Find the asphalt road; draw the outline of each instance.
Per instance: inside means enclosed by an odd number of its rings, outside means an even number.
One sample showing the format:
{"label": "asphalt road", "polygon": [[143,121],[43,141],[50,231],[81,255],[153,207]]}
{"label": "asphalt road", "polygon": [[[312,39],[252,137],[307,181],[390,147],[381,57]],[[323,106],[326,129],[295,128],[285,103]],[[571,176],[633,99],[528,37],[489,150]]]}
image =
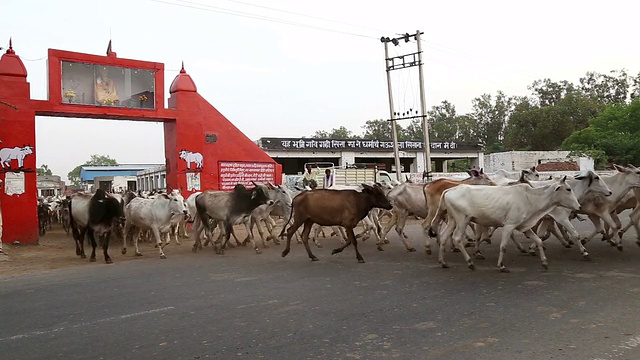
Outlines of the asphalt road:
{"label": "asphalt road", "polygon": [[[596,239],[587,246],[594,260],[583,261],[577,249],[564,249],[553,238],[546,243],[550,269],[543,273],[539,258],[519,253],[510,244],[506,263],[512,273],[497,272],[497,245],[484,245],[486,260],[476,260],[476,271],[467,269],[460,253],[447,253],[450,269],[440,269],[434,255],[428,256],[422,251],[407,253],[393,232],[389,237],[392,243],[379,253],[370,241],[360,245],[366,264],[358,264],[350,247],[340,254],[330,255],[338,240],[324,240],[324,249],[312,248],[321,261],[310,262],[302,246],[294,243],[288,258],[279,256],[283,246],[268,248],[259,256],[247,248],[231,249],[219,256],[209,248],[196,254],[174,255],[163,261],[153,256],[110,265],[104,263],[0,280],[0,359],[8,359],[464,359],[639,359],[640,355],[640,251],[633,230],[626,237],[624,253]],[[416,224],[409,231],[416,247],[421,249],[421,232]]]}

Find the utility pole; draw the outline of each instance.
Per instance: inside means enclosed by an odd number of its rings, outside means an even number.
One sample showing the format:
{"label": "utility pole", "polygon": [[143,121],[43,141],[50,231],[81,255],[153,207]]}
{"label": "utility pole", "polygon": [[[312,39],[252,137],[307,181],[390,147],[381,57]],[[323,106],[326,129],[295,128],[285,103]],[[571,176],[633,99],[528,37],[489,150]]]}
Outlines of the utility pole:
{"label": "utility pole", "polygon": [[398,181],[401,181],[401,164],[399,155],[398,142],[397,130],[395,116],[394,106],[392,93],[391,78],[388,50],[388,41],[384,41],[385,57],[387,72],[387,78],[388,92],[390,112],[390,116],[392,135],[393,146],[395,162],[396,172],[396,177]]}
{"label": "utility pole", "polygon": [[[396,121],[399,120],[422,118],[424,138],[424,154],[425,159],[424,174],[426,177],[431,171],[431,162],[429,132],[429,127],[426,112],[425,92],[424,88],[420,36],[423,33],[418,30],[412,35],[408,33],[396,38],[383,37],[379,40],[385,45],[385,59],[389,100],[391,128],[396,168],[396,174],[397,180],[401,181],[401,167],[399,155]],[[419,75],[419,84],[420,94],[421,112],[419,116],[413,116],[409,113],[403,113],[401,118],[395,116],[400,113],[394,111],[390,71],[413,67],[418,65]],[[407,44],[411,38],[415,38],[417,45],[417,52],[411,53],[390,58],[388,51],[388,43],[391,42],[397,47],[402,39]]]}

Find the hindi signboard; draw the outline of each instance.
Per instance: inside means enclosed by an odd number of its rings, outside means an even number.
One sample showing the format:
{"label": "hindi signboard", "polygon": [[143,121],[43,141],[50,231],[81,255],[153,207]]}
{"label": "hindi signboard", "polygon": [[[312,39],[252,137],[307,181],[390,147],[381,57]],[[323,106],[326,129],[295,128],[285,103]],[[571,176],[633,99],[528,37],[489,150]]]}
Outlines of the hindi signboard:
{"label": "hindi signboard", "polygon": [[[327,139],[305,138],[261,138],[258,143],[262,149],[269,150],[345,150],[372,151],[393,151],[393,142],[389,140],[365,139]],[[460,151],[482,151],[482,146],[476,143],[449,141],[431,141],[430,146],[431,150],[436,152],[457,150]],[[398,148],[402,151],[424,151],[424,146],[422,141],[410,140],[398,141]]]}
{"label": "hindi signboard", "polygon": [[275,163],[239,162],[224,162],[219,162],[220,185],[220,189],[224,191],[233,190],[237,184],[242,184],[247,187],[253,187],[252,181],[258,183],[264,183],[268,182],[275,183]]}

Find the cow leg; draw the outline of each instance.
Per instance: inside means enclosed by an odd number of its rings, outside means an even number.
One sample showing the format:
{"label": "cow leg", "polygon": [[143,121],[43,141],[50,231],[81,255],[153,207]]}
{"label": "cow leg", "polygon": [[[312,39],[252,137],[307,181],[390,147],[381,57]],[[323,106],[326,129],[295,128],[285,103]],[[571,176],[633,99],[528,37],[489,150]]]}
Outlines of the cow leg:
{"label": "cow leg", "polygon": [[[394,208],[391,212],[391,217],[389,221],[382,228],[380,236],[381,239],[387,239],[387,236],[393,226],[397,224],[397,220],[398,216],[397,214],[397,210]],[[397,226],[396,229],[397,231]]]}
{"label": "cow leg", "polygon": [[[498,269],[502,272],[508,273],[509,271],[504,264],[504,259],[506,252],[506,248],[507,244],[513,233],[516,228],[512,225],[503,227],[501,243],[500,244],[500,250],[498,260]],[[541,244],[539,248],[543,255],[543,253]]]}
{"label": "cow leg", "polygon": [[319,235],[322,230],[322,228],[320,225],[314,224],[312,228],[313,234],[313,241],[315,245],[319,248],[321,248],[323,247],[319,240]]}
{"label": "cow leg", "polygon": [[638,240],[637,242],[640,246],[640,206],[636,206],[631,212],[629,215],[629,223],[626,225],[619,231],[618,235],[621,239],[625,233],[632,225],[636,231],[636,235]]}
{"label": "cow leg", "polygon": [[304,222],[304,226],[302,234],[302,239],[304,247],[308,254],[309,258],[313,261],[317,261],[319,260],[312,252],[310,248],[308,240],[313,226],[313,221],[309,219],[308,219]]}
{"label": "cow leg", "polygon": [[[252,226],[255,225],[257,229],[261,239],[263,248],[267,248],[269,247],[267,243],[268,239],[269,239],[267,235],[266,237],[265,234],[260,223],[262,219],[255,219],[252,215],[251,219],[250,223],[251,223],[250,227],[254,227]],[[252,237],[253,239],[253,235],[252,233]]]}
{"label": "cow leg", "polygon": [[92,252],[90,256],[90,262],[95,262],[96,260],[96,255],[95,253],[97,245],[96,242],[93,229],[92,230],[90,226],[87,227],[88,237],[92,247]]}
{"label": "cow leg", "polygon": [[[449,267],[444,258],[444,255],[447,242],[452,238],[452,233],[456,232],[456,236],[463,236],[466,225],[462,228],[463,230],[459,231],[455,231],[457,230],[456,222],[452,217],[448,216],[446,224],[440,233],[436,235],[439,239],[439,248],[438,261],[442,268],[449,268]],[[431,254],[429,246],[429,250],[428,254]]]}
{"label": "cow leg", "polygon": [[589,214],[588,216],[590,220],[591,220],[595,227],[595,229],[586,237],[582,240],[583,245],[587,243],[593,239],[594,236],[603,231],[603,227],[599,216],[597,215]]}
{"label": "cow leg", "polygon": [[524,234],[528,239],[533,240],[536,245],[537,245],[540,256],[542,266],[545,271],[548,270],[548,264],[546,256],[544,252],[544,249],[542,241],[537,235],[535,232],[530,229],[526,231],[525,230]]}
{"label": "cow leg", "polygon": [[[157,247],[159,251],[160,258],[162,259],[166,259],[166,256],[163,251],[162,236],[160,232],[158,227],[152,227],[151,230],[155,239]],[[137,247],[135,251],[138,251]]]}
{"label": "cow leg", "polygon": [[125,223],[124,233],[123,246],[121,252],[122,254],[126,254],[127,250],[127,238],[131,229],[131,225],[130,221],[126,220]]}
{"label": "cow leg", "polygon": [[612,231],[612,237],[608,241],[612,246],[616,246],[619,251],[623,251],[623,247],[621,239],[618,235],[618,230],[620,229],[613,218],[610,213],[604,212],[601,217],[607,225],[608,224]]}
{"label": "cow leg", "polygon": [[355,249],[356,249],[356,256],[359,262],[364,264],[364,260],[361,255],[357,249],[357,247],[356,238],[352,228],[348,228],[346,229],[347,233],[347,240],[345,244],[338,248],[333,249],[332,251],[332,255],[342,252],[345,248],[351,244],[353,244]]}
{"label": "cow leg", "polygon": [[87,258],[84,249],[84,240],[86,233],[86,229],[85,227],[82,231],[78,231],[77,228],[72,228],[72,236],[74,239],[76,246],[76,255],[81,257],[83,259]]}
{"label": "cow leg", "polygon": [[105,263],[110,264],[114,262],[112,260],[108,253],[108,249],[111,235],[111,231],[107,231],[106,233],[101,235],[102,241],[103,254],[105,261]]}
{"label": "cow leg", "polygon": [[275,245],[279,245],[280,243],[278,236],[275,231],[277,226],[277,225],[274,219],[270,216],[268,216],[265,220],[265,224],[270,234],[270,236],[273,241]]}
{"label": "cow leg", "polygon": [[[261,254],[261,251],[256,244],[255,239],[251,231],[251,221],[247,222],[245,222],[245,228],[248,234],[249,239],[251,243],[256,254]],[[263,246],[267,247],[265,242],[264,239],[262,231],[261,232],[259,223],[255,225],[258,227],[263,243]]]}
{"label": "cow leg", "polygon": [[180,223],[174,225],[172,225],[170,231],[170,236],[168,238],[170,242],[170,237],[171,236],[173,236],[175,241],[177,245],[181,245],[181,244],[179,240],[179,235],[178,237]]}
{"label": "cow leg", "polygon": [[[475,270],[475,266],[472,261],[471,258],[466,250],[465,242],[467,241],[466,236],[466,229],[469,224],[470,220],[471,219],[465,218],[461,224],[457,224],[452,237],[453,244],[462,254],[469,269]],[[460,229],[457,228],[460,227]]]}
{"label": "cow leg", "polygon": [[218,247],[218,243],[214,244],[214,248],[217,254],[224,254],[224,250],[229,241],[230,237],[232,236],[233,230],[233,224],[229,222],[225,222],[224,224],[225,240],[222,246]]}
{"label": "cow leg", "polygon": [[282,253],[281,255],[282,257],[286,257],[290,251],[290,247],[291,239],[298,229],[302,224],[302,223],[295,220],[294,221],[286,230],[286,243],[285,248]]}

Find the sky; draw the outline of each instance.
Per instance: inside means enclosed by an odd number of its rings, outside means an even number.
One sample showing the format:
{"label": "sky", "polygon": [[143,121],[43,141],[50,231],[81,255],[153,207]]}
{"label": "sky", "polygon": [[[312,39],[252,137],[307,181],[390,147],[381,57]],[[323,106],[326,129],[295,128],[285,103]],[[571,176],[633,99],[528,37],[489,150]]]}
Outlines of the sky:
{"label": "sky", "polygon": [[[410,1],[378,2],[359,0],[326,0],[319,2],[280,0],[261,2],[254,0],[114,0],[106,1],[78,0],[50,1],[34,0],[3,0],[3,20],[0,29],[0,46],[7,48],[9,36],[13,38],[13,48],[27,67],[32,99],[47,99],[47,50],[51,48],[104,56],[110,38],[117,57],[165,63],[165,96],[182,63],[197,85],[198,92],[253,141],[263,137],[310,137],[318,130],[329,130],[343,126],[359,135],[366,120],[390,118],[382,36],[393,37],[422,30],[425,98],[428,109],[446,100],[454,104],[458,113],[470,112],[473,98],[503,90],[508,96],[528,95],[527,85],[540,78],[575,82],[588,71],[604,73],[625,68],[633,76],[640,72],[640,49],[637,45],[639,3],[630,1],[582,2],[560,0],[518,1]],[[70,170],[89,159],[91,154],[109,155],[120,163],[164,163],[163,124],[80,119],[36,118],[36,163],[45,164],[64,179]],[[400,113],[420,107],[417,68],[391,72],[394,110]],[[392,57],[417,51],[415,41],[388,48]]]}

